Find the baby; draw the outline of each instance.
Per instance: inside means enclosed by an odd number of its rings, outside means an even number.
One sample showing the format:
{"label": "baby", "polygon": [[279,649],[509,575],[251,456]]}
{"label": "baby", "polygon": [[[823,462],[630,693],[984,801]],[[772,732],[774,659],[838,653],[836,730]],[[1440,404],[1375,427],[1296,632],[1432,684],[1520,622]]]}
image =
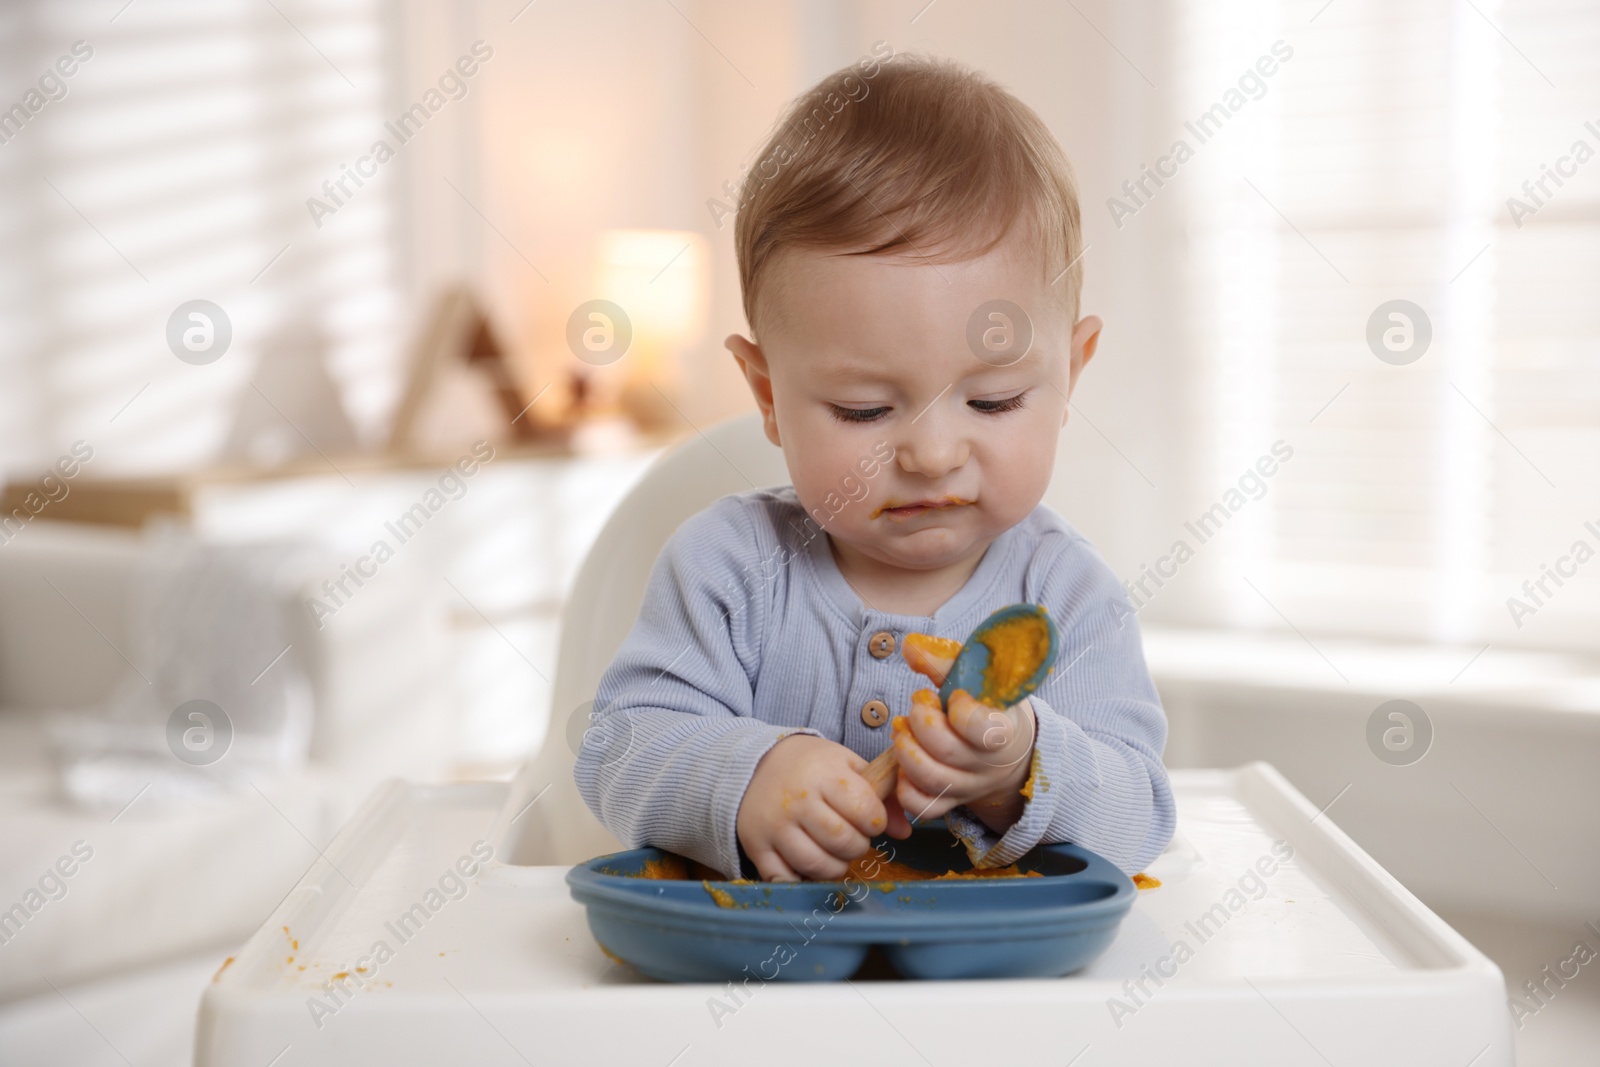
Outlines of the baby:
{"label": "baby", "polygon": [[[1069,162],[1037,114],[992,82],[953,63],[900,54],[837,71],[795,101],[743,184],[735,236],[749,337],[725,341],[755,397],[768,439],[782,448],[793,485],[728,495],[681,525],[656,561],[637,623],[601,681],[595,705],[610,728],[590,733],[574,769],[580,792],[601,821],[628,846],[654,845],[696,859],[733,877],[839,879],[876,835],[909,836],[909,822],[944,816],[981,867],[1006,866],[1040,843],[1075,841],[1134,873],[1160,854],[1174,832],[1174,804],[1161,758],[1167,726],[1122,586],[1088,540],[1042,503],[1074,385],[1096,351],[1102,321],[1077,314],[1082,275],[1079,207]],[[928,683],[900,655],[910,632],[963,640],[995,609],[1021,601],[1043,604],[1060,628],[1057,667],[1035,694],[1000,713],[957,693],[944,714],[911,696]],[[861,771],[893,743],[900,771],[893,795],[880,802]]]}

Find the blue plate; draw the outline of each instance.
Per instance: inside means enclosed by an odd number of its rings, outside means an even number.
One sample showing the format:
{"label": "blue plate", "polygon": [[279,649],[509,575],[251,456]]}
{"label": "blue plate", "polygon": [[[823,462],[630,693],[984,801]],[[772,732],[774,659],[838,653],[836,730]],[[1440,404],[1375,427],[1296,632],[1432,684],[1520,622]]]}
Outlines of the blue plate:
{"label": "blue plate", "polygon": [[[669,855],[651,847],[602,856],[573,868],[566,877],[573,897],[585,905],[590,929],[604,950],[649,976],[673,982],[780,981],[831,981],[853,976],[872,947],[878,946],[899,975],[912,980],[1063,976],[1083,968],[1110,945],[1137,892],[1130,879],[1102,856],[1074,845],[1049,845],[1032,850],[1017,864],[1023,871],[1038,871],[1041,877],[858,882],[750,883],[636,877],[648,863]],[[964,851],[939,820],[917,826],[908,840],[876,839],[879,855],[927,871],[970,870]]]}

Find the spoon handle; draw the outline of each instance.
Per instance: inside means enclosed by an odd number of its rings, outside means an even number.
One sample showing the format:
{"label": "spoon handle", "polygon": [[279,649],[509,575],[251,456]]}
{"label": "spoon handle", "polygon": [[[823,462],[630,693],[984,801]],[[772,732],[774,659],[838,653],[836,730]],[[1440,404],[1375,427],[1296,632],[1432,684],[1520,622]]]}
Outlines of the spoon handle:
{"label": "spoon handle", "polygon": [[898,766],[894,748],[890,746],[872,760],[864,770],[862,774],[880,800],[884,800],[893,792],[897,778]]}

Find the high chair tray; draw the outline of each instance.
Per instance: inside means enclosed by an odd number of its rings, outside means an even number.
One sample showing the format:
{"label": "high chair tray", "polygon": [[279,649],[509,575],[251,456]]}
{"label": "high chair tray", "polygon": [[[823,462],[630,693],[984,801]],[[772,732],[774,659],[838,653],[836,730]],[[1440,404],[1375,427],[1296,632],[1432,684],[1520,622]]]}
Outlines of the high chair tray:
{"label": "high chair tray", "polygon": [[[839,981],[857,973],[871,948],[878,946],[897,975],[913,979],[1056,977],[1079,970],[1109,946],[1137,891],[1128,876],[1098,854],[1069,844],[1037,848],[1018,860],[1018,876],[976,878],[958,840],[940,823],[929,822],[902,841],[882,836],[873,842],[875,863],[861,877],[829,882],[755,883],[691,878],[683,859],[650,847],[615,853],[572,868],[566,879],[574,898],[586,906],[588,926],[603,949],[651,977],[678,982],[741,980],[748,975],[771,981]],[[894,880],[888,863],[953,878]]]}
{"label": "high chair tray", "polygon": [[513,856],[504,840],[539,813],[498,783],[439,786],[388,785],[372,797],[208,988],[200,1007],[196,1058],[201,1067],[469,1063],[484,1065],[627,1063],[646,1065],[857,1063],[927,1067],[985,1062],[1174,1063],[1235,1067],[1239,1064],[1512,1067],[1513,1053],[1505,986],[1496,967],[1402,887],[1267,764],[1227,770],[1172,772],[1179,827],[1172,846],[1146,869],[1164,885],[1138,892],[1109,949],[1069,977],[933,981],[857,977],[837,982],[660,983],[604,955],[566,884],[568,867],[521,867],[479,858],[492,847]]}

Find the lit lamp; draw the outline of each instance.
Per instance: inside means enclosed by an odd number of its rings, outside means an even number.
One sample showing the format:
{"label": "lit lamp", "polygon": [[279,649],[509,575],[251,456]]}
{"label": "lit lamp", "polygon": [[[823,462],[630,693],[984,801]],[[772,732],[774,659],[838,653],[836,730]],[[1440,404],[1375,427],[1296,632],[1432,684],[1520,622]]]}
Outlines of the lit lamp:
{"label": "lit lamp", "polygon": [[681,421],[674,409],[680,355],[702,337],[706,326],[708,294],[708,255],[705,239],[695,232],[658,230],[612,230],[601,234],[597,251],[595,295],[620,307],[631,325],[632,340],[625,354],[618,360],[611,384],[624,411],[643,428],[666,427]]}

